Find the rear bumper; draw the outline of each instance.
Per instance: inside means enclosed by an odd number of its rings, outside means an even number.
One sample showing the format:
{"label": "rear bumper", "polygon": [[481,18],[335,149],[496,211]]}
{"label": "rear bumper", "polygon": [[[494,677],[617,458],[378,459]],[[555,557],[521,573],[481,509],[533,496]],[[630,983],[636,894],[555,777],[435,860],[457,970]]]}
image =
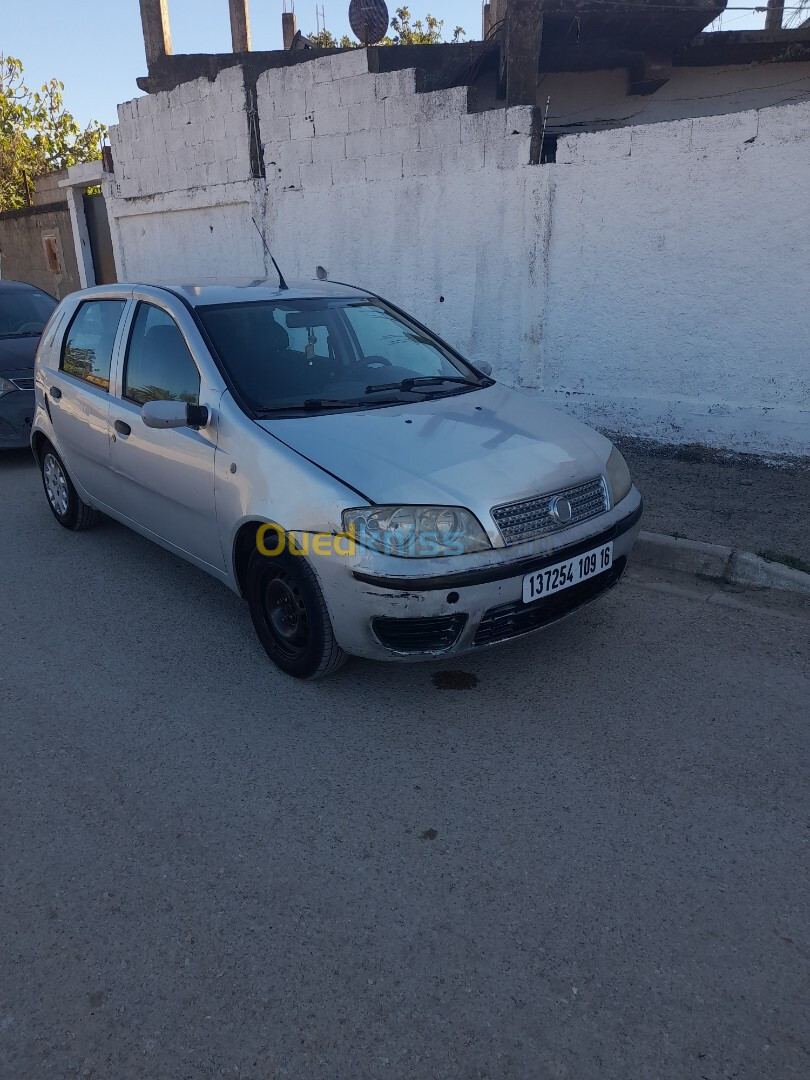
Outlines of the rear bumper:
{"label": "rear bumper", "polygon": [[26,447],[30,444],[31,426],[35,405],[35,396],[33,390],[19,390],[3,395],[0,399],[0,448],[5,449]]}
{"label": "rear bumper", "polygon": [[[609,523],[591,522],[599,530],[539,555],[507,559],[505,549],[487,561],[460,571],[425,575],[425,559],[414,575],[379,573],[366,566],[339,566],[334,558],[314,560],[338,642],[349,653],[370,658],[409,661],[454,655],[519,637],[549,625],[599,597],[619,582],[641,525],[642,501],[636,490],[609,516]],[[524,576],[607,543],[613,542],[613,567],[608,571],[529,605],[522,601],[522,585]],[[394,561],[397,571],[405,560],[388,560],[387,570]]]}

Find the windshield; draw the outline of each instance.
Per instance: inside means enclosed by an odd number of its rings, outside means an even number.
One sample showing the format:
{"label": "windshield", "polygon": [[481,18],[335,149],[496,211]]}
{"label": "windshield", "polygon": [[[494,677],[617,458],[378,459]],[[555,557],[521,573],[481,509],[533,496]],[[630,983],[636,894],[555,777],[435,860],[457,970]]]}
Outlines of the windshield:
{"label": "windshield", "polygon": [[256,412],[288,412],[370,407],[469,391],[490,384],[436,339],[376,299],[312,299],[308,298],[201,306],[197,310],[233,382],[246,403]]}
{"label": "windshield", "polygon": [[57,301],[46,293],[35,288],[27,289],[4,289],[0,285],[0,338],[36,336],[40,334],[57,305]]}

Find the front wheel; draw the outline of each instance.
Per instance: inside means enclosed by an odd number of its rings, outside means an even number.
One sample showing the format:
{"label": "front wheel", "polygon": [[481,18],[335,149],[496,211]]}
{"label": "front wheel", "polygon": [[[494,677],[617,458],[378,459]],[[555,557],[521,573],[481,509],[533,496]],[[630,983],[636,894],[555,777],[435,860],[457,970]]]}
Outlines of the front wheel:
{"label": "front wheel", "polygon": [[256,549],[251,556],[247,569],[246,596],[255,630],[270,659],[285,673],[300,679],[320,678],[337,670],[345,661],[346,655],[335,640],[326,604],[314,573],[302,556],[286,553],[276,558],[265,556]]}
{"label": "front wheel", "polygon": [[80,499],[57,453],[50,444],[46,444],[41,458],[41,470],[44,488],[50,508],[58,522],[67,529],[77,531],[92,527],[98,521],[99,513]]}

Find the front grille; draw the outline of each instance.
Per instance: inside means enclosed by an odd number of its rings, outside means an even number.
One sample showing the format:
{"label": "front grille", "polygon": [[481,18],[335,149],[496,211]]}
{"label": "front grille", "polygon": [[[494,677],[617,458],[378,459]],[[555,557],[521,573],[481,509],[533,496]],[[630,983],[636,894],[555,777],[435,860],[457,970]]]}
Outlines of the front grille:
{"label": "front grille", "polygon": [[16,386],[18,390],[33,390],[35,385],[34,378],[16,378],[16,379],[9,380]]}
{"label": "front grille", "polygon": [[489,609],[483,616],[473,642],[474,646],[488,645],[527,633],[540,628],[560,619],[576,609],[590,602],[618,583],[626,565],[626,559],[622,557],[615,561],[610,570],[546,598],[529,604],[518,601]]}
{"label": "front grille", "polygon": [[428,618],[376,618],[372,620],[372,629],[382,645],[394,651],[412,653],[445,651],[456,643],[467,621],[467,615],[461,613],[452,615]]}
{"label": "front grille", "polygon": [[[559,490],[526,500],[492,508],[492,515],[507,545],[518,543],[557,532],[587,520],[607,511],[609,507],[605,483],[600,476],[583,484]],[[550,504],[556,496],[563,496],[570,502],[572,514],[569,521],[562,523],[551,513]]]}

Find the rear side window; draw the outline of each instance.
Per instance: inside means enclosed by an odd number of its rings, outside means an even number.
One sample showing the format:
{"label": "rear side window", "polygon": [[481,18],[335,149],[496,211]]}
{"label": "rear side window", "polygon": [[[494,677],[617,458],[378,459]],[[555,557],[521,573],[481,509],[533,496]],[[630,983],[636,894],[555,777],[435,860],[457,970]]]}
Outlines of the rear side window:
{"label": "rear side window", "polygon": [[198,405],[200,386],[199,373],[180,329],[168,313],[150,304],[141,303],[136,313],[129,342],[124,379],[123,396],[138,404],[153,400],[176,400]]}
{"label": "rear side window", "polygon": [[109,382],[113,349],[120,320],[126,301],[122,300],[99,300],[84,302],[79,308],[66,334],[62,356],[61,369],[66,373],[109,391]]}

